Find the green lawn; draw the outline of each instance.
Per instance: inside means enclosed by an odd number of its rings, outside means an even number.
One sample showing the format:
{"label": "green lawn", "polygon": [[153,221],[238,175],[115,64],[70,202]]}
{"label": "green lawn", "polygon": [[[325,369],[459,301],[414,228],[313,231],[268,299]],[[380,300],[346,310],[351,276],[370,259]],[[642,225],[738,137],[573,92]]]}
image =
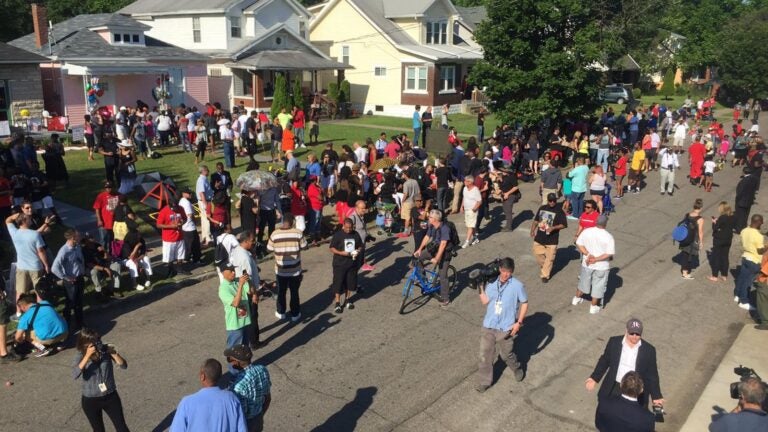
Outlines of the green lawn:
{"label": "green lawn", "polygon": [[[371,116],[363,116],[359,118],[347,120],[347,122],[360,124],[381,126],[382,130],[388,132],[386,128],[397,128],[411,131],[411,119],[406,118],[373,115]],[[476,115],[454,114],[449,116],[449,126],[454,126],[459,134],[476,135],[477,131]],[[491,114],[486,114],[486,136],[490,133],[496,125],[497,121],[495,115]],[[440,114],[438,114],[433,121],[435,126],[439,128],[440,118]],[[380,131],[371,129],[372,137],[377,138]]]}

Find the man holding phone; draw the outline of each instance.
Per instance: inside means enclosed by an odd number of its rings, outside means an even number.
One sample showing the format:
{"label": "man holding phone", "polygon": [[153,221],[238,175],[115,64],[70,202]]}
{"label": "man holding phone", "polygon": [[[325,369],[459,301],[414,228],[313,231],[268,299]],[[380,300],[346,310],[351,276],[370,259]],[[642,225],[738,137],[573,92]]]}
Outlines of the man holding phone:
{"label": "man holding phone", "polygon": [[[251,319],[250,310],[248,306],[248,294],[250,277],[245,270],[237,280],[235,266],[229,263],[224,263],[218,267],[222,275],[222,282],[220,283],[218,295],[224,307],[225,321],[225,326],[227,334],[227,348],[242,344],[248,340],[248,333],[251,323]],[[231,365],[229,371],[233,371]]]}

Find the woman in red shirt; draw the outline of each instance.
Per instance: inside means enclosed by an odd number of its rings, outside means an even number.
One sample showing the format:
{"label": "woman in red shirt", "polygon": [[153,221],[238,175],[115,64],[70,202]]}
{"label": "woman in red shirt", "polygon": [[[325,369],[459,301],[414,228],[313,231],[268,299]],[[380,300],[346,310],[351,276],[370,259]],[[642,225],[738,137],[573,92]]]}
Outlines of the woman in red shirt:
{"label": "woman in red shirt", "polygon": [[320,178],[314,175],[310,175],[309,178],[310,183],[307,189],[307,196],[310,208],[309,217],[308,234],[312,239],[314,244],[316,245],[320,236],[320,229],[322,218],[322,214],[324,203],[324,192],[322,187]]}
{"label": "woman in red shirt", "polygon": [[579,219],[579,225],[577,229],[576,233],[574,237],[574,241],[578,238],[582,231],[588,228],[595,227],[598,218],[600,214],[598,208],[596,201],[590,199],[585,201],[584,206],[584,211]]}
{"label": "woman in red shirt", "polygon": [[292,196],[290,210],[295,220],[295,227],[303,233],[306,227],[305,216],[307,212],[307,195],[301,188],[298,181],[293,181],[291,184],[291,194]]}
{"label": "woman in red shirt", "polygon": [[622,199],[624,193],[623,180],[627,174],[627,150],[623,148],[619,150],[619,158],[614,165],[614,172],[616,180],[617,195],[613,198]]}

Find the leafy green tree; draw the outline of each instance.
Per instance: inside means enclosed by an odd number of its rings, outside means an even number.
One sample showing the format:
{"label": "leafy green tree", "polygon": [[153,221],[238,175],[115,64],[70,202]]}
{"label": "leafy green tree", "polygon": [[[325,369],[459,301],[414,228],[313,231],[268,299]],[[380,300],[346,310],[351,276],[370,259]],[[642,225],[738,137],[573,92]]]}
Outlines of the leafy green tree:
{"label": "leafy green tree", "polygon": [[348,103],[350,100],[351,91],[350,88],[350,84],[347,80],[343,80],[339,86],[339,92],[337,100],[338,102],[338,108],[343,118],[347,117],[349,113],[348,107]]}
{"label": "leafy green tree", "polygon": [[718,73],[724,88],[730,96],[742,100],[753,97],[758,97],[762,98],[768,96],[768,80],[764,77],[768,67],[768,51],[765,47],[765,42],[768,38],[768,7],[756,11],[747,13],[743,16],[733,20],[726,25],[728,29],[728,37],[722,39],[717,54],[719,61]]}
{"label": "leafy green tree", "polygon": [[458,6],[467,7],[472,7],[481,6],[485,4],[486,4],[487,0],[453,0],[454,5]]}
{"label": "leafy green tree", "polygon": [[33,28],[31,13],[31,9],[27,0],[0,0],[0,20],[3,24],[0,28],[0,41],[7,42],[32,32]]}
{"label": "leafy green tree", "polygon": [[277,73],[275,80],[275,86],[273,98],[270,112],[273,119],[284,108],[290,112],[292,102],[289,94],[287,81],[285,77],[282,73]]}
{"label": "leafy green tree", "polygon": [[304,108],[304,100],[301,82],[301,77],[297,76],[294,81],[293,86],[293,100],[292,104],[298,107],[303,110]]}
{"label": "leafy green tree", "polygon": [[602,75],[595,66],[604,59],[600,46],[599,28],[588,3],[578,0],[491,0],[488,5],[488,19],[481,23],[475,33],[475,38],[484,50],[484,58],[475,65],[469,79],[481,86],[487,86],[487,93],[493,110],[502,121],[518,120],[530,126],[543,119],[592,114],[600,105],[598,98]]}
{"label": "leafy green tree", "polygon": [[664,76],[662,86],[660,90],[660,95],[664,96],[664,100],[669,100],[670,96],[675,95],[675,86],[674,82],[675,74],[675,69],[671,67],[672,68],[668,68]]}
{"label": "leafy green tree", "polygon": [[135,0],[49,0],[45,1],[48,11],[48,18],[55,24],[75,16],[83,14],[110,13],[114,12],[132,3]]}

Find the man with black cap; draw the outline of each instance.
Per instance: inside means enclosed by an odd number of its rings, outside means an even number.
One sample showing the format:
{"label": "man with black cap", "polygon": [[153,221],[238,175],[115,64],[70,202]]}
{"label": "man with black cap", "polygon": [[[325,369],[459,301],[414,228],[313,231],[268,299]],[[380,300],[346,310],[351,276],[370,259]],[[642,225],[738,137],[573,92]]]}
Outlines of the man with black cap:
{"label": "man with black cap", "polygon": [[639,319],[631,318],[626,324],[626,333],[622,336],[615,336],[610,338],[591,376],[585,381],[587,391],[592,391],[598,382],[605,376],[604,380],[598,393],[598,399],[602,400],[611,396],[621,396],[621,381],[627,372],[634,371],[638,373],[644,382],[644,391],[637,397],[639,405],[647,408],[649,395],[654,406],[661,406],[665,402],[661,393],[656,357],[656,349],[649,343],[641,340],[643,325]]}
{"label": "man with black cap", "polygon": [[252,352],[250,348],[242,343],[226,349],[224,352],[231,369],[238,371],[228,388],[238,397],[243,408],[249,432],[262,432],[264,415],[270,406],[271,398],[271,382],[269,372],[265,366],[252,363]]}
{"label": "man with black cap", "polygon": [[521,196],[518,185],[517,176],[514,171],[503,168],[498,169],[502,174],[501,186],[502,196],[502,205],[505,216],[505,231],[512,231],[513,227],[513,205],[519,200]]}
{"label": "man with black cap", "polygon": [[219,266],[222,278],[219,288],[218,294],[224,308],[225,318],[225,326],[227,334],[227,347],[232,347],[248,340],[248,330],[251,324],[251,320],[250,309],[247,304],[248,300],[249,284],[250,277],[245,271],[236,282],[235,266],[229,263],[224,263]]}
{"label": "man with black cap", "polygon": [[583,302],[583,294],[591,294],[591,301],[590,314],[598,314],[601,309],[600,303],[606,292],[610,269],[610,261],[615,253],[615,242],[613,237],[606,229],[608,218],[604,213],[597,218],[596,226],[585,229],[576,240],[576,245],[582,256],[582,264],[578,287],[572,301],[572,305],[577,305]]}
{"label": "man with black cap", "polygon": [[534,240],[532,250],[533,254],[541,268],[540,275],[542,282],[547,283],[551,276],[551,272],[553,265],[559,240],[559,231],[567,227],[567,219],[562,207],[557,202],[557,195],[554,193],[549,193],[547,197],[547,204],[540,207],[537,212],[530,230],[530,235]]}

